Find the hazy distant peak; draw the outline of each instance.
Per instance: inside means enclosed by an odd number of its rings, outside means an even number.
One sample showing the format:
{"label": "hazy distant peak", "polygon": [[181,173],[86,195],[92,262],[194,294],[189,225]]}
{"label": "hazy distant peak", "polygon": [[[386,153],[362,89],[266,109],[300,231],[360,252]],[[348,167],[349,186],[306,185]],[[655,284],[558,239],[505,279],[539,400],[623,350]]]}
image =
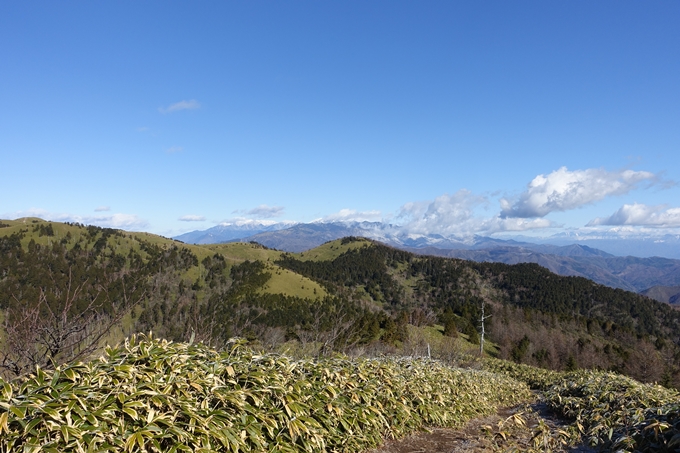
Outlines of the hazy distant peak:
{"label": "hazy distant peak", "polygon": [[268,227],[275,226],[281,226],[281,228],[286,228],[294,225],[298,222],[290,221],[278,221],[263,219],[232,219],[219,223],[218,226],[229,227],[239,227],[264,226]]}

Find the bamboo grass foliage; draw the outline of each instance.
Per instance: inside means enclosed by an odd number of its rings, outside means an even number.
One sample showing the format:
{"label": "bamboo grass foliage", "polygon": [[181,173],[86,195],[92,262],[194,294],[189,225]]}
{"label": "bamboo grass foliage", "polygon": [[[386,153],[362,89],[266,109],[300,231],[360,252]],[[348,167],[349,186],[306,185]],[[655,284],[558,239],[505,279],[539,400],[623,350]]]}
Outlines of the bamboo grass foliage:
{"label": "bamboo grass foliage", "polygon": [[509,378],[482,371],[455,369],[431,360],[389,358],[357,360],[342,358],[294,360],[275,354],[257,354],[234,340],[224,352],[216,352],[201,344],[174,343],[138,335],[117,348],[109,348],[100,360],[63,366],[51,371],[38,370],[21,382],[0,382],[0,451],[89,452],[210,452],[320,452],[324,451],[355,452],[379,445],[384,438],[400,437],[427,426],[458,426],[474,416],[494,412],[498,406],[512,405],[530,397],[528,387]]}
{"label": "bamboo grass foliage", "polygon": [[640,383],[630,378],[613,373],[582,370],[566,374],[560,382],[554,385],[545,392],[546,401],[556,411],[573,420],[579,434],[591,444],[604,450],[620,452],[668,452],[680,450],[680,396],[676,391],[656,385]]}
{"label": "bamboo grass foliage", "polygon": [[580,370],[572,372],[557,372],[495,359],[485,359],[485,368],[527,383],[531,388],[543,391],[543,398],[551,409],[571,422],[567,433],[571,443],[584,442],[599,450],[619,453],[634,452],[680,452],[680,395],[678,391],[651,384],[644,384],[616,373],[590,370]]}

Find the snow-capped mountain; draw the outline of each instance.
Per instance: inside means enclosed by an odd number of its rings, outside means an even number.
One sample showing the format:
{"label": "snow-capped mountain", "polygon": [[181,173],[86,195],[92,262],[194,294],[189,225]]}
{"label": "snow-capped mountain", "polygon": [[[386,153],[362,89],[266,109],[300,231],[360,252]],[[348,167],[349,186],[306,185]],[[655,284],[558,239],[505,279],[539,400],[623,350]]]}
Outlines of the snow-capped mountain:
{"label": "snow-capped mountain", "polygon": [[[598,255],[603,251],[610,255],[625,256],[650,257],[655,256],[680,260],[680,235],[644,236],[613,232],[563,233],[545,238],[520,236],[497,238],[474,235],[468,236],[445,236],[438,234],[423,234],[411,232],[400,226],[381,222],[357,221],[319,221],[308,223],[240,220],[221,224],[207,230],[190,232],[174,237],[182,242],[201,244],[227,242],[242,240],[257,241],[266,246],[288,251],[299,252],[318,246],[328,241],[348,236],[361,236],[376,240],[395,247],[417,249],[430,247],[447,250],[479,250],[500,247],[522,247],[536,252],[566,256],[583,255]],[[580,247],[568,249],[564,247],[575,245]]]}

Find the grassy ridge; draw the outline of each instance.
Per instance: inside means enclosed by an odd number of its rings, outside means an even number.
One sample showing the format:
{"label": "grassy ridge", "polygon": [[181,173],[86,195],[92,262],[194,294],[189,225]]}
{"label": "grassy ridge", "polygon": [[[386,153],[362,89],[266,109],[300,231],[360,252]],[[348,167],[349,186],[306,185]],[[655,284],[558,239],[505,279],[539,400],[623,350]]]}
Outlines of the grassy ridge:
{"label": "grassy ridge", "polygon": [[478,415],[493,412],[497,406],[514,404],[531,397],[528,388],[514,380],[482,371],[454,369],[433,361],[385,359],[353,361],[341,358],[314,360],[293,360],[274,354],[258,355],[234,342],[226,352],[218,353],[199,344],[174,343],[142,337],[133,337],[122,346],[110,349],[100,360],[61,367],[51,372],[40,370],[21,382],[0,382],[0,451],[155,451],[272,451],[283,452],[360,451],[380,444],[384,437],[399,437],[426,426],[457,426]]}
{"label": "grassy ridge", "polygon": [[373,242],[367,239],[361,238],[347,238],[340,240],[331,241],[315,248],[302,253],[296,253],[290,254],[302,261],[331,261],[337,258],[341,255],[349,251],[358,249],[370,246]]}
{"label": "grassy ridge", "polygon": [[[267,287],[262,289],[263,293],[275,294],[314,299],[322,299],[326,294],[325,290],[316,282],[281,268],[272,262],[280,257],[282,252],[266,248],[256,244],[238,242],[225,244],[198,245],[186,244],[157,235],[140,232],[124,232],[119,235],[109,238],[107,244],[115,254],[126,256],[131,250],[146,257],[146,253],[140,247],[141,242],[151,244],[166,249],[175,246],[188,250],[197,257],[199,264],[184,271],[183,276],[191,281],[197,281],[205,270],[200,263],[206,258],[218,253],[223,256],[228,264],[224,272],[228,273],[232,266],[248,260],[258,260],[266,263],[273,276]],[[9,236],[16,233],[23,233],[21,243],[25,250],[31,240],[42,246],[48,246],[55,242],[64,241],[69,249],[77,244],[86,250],[92,250],[97,236],[88,241],[83,240],[87,235],[87,231],[81,226],[63,223],[46,221],[38,218],[24,218],[15,220],[1,220],[0,236]],[[50,228],[50,235],[44,234],[36,229],[41,226]]]}
{"label": "grassy ridge", "polygon": [[273,264],[267,263],[267,271],[271,274],[270,278],[261,290],[261,293],[290,295],[303,298],[312,299],[321,299],[327,295],[326,290],[318,283],[308,278],[279,267]]}

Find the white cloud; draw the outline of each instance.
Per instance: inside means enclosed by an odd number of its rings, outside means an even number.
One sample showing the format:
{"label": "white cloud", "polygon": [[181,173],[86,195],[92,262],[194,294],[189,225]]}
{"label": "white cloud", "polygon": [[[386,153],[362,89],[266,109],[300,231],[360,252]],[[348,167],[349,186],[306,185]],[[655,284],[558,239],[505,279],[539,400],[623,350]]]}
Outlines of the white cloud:
{"label": "white cloud", "polygon": [[110,207],[108,206],[100,206],[96,208],[93,210],[96,212],[103,212],[110,211]]}
{"label": "white cloud", "polygon": [[483,233],[486,234],[490,234],[500,232],[515,232],[558,227],[555,223],[547,219],[539,218],[528,219],[520,218],[503,218],[499,216],[485,222]]}
{"label": "white cloud", "polygon": [[597,218],[589,222],[587,226],[597,226],[601,225],[618,226],[628,225],[631,226],[643,226],[661,228],[669,228],[680,227],[680,208],[673,208],[667,209],[665,205],[654,206],[650,206],[643,204],[635,203],[633,204],[625,204],[611,216],[604,218]]}
{"label": "white cloud", "polygon": [[325,216],[319,221],[324,222],[358,222],[369,221],[369,222],[382,220],[382,216],[381,212],[377,210],[365,211],[360,211],[349,209],[341,209],[339,212]]}
{"label": "white cloud", "polygon": [[406,234],[438,234],[444,236],[467,236],[477,234],[490,234],[511,231],[522,231],[555,227],[554,223],[546,219],[534,219],[502,218],[498,215],[490,218],[476,215],[475,209],[488,203],[488,199],[464,189],[451,195],[445,194],[431,201],[406,203],[402,208],[397,218],[405,219],[405,223],[399,228]]}
{"label": "white cloud", "polygon": [[12,213],[3,214],[1,218],[13,219],[17,219],[27,217],[37,217],[46,220],[53,220],[47,217],[51,215],[45,210],[37,208],[31,208],[23,211],[19,211]]}
{"label": "white cloud", "polygon": [[564,211],[574,209],[603,199],[608,196],[625,194],[636,188],[643,182],[655,183],[658,179],[652,172],[625,170],[613,172],[609,172],[603,169],[592,169],[569,171],[565,166],[547,175],[542,174],[537,176],[530,182],[526,191],[520,195],[519,199],[513,203],[507,199],[501,199],[501,218],[519,218],[542,217],[554,211]]}
{"label": "white cloud", "polygon": [[267,226],[280,225],[291,226],[297,224],[297,222],[289,221],[284,220],[284,221],[265,220],[257,219],[252,219],[241,217],[237,217],[235,218],[227,219],[219,223],[219,225],[224,226]]}
{"label": "white cloud", "polygon": [[269,206],[264,204],[244,212],[240,211],[241,212],[248,216],[260,218],[269,218],[278,217],[282,215],[285,208],[281,206]]}
{"label": "white cloud", "polygon": [[109,216],[89,217],[82,217],[80,223],[94,224],[99,226],[129,230],[134,230],[146,228],[148,226],[148,222],[140,218],[139,216],[132,214],[117,213]]}
{"label": "white cloud", "polygon": [[206,220],[207,219],[203,216],[197,215],[185,215],[181,217],[177,220],[188,222],[201,222]]}
{"label": "white cloud", "polygon": [[184,110],[192,110],[199,109],[201,106],[199,102],[195,100],[182,100],[182,101],[172,104],[167,107],[159,107],[159,111],[164,114],[171,113]]}
{"label": "white cloud", "polygon": [[57,213],[53,213],[40,209],[32,208],[25,211],[20,211],[8,216],[8,218],[37,217],[41,218],[45,220],[60,222],[74,222],[89,225],[119,229],[140,231],[148,227],[148,222],[136,215],[132,214],[117,213],[108,215],[88,216],[83,216],[71,214]]}
{"label": "white cloud", "polygon": [[432,201],[407,203],[403,205],[397,218],[405,219],[402,229],[410,233],[447,235],[452,234],[475,234],[484,221],[474,215],[474,209],[488,201],[485,197],[474,195],[470,191],[462,189],[452,195],[446,194],[439,196]]}
{"label": "white cloud", "polygon": [[172,154],[181,152],[184,150],[183,147],[178,146],[174,146],[167,149],[166,148],[166,153]]}

